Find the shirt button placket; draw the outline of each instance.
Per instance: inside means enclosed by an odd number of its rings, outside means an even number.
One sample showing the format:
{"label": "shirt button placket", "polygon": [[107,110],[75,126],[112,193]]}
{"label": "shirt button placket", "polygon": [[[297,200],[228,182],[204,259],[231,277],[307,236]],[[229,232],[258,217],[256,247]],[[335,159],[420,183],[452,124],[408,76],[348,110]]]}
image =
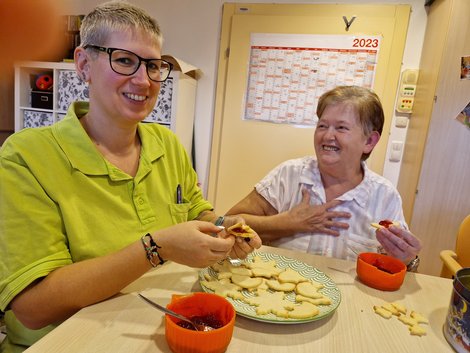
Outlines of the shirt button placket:
{"label": "shirt button placket", "polygon": [[143,224],[146,224],[155,221],[155,216],[150,206],[150,204],[145,192],[145,188],[143,186],[136,183],[134,186],[133,196],[135,208],[137,212],[138,216]]}

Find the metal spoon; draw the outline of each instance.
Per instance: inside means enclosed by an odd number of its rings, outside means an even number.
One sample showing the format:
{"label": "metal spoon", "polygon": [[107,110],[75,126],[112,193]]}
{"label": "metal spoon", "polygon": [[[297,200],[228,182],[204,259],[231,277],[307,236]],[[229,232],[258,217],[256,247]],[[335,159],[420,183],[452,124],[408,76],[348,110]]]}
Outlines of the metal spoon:
{"label": "metal spoon", "polygon": [[158,309],[166,313],[190,324],[194,327],[196,331],[209,331],[214,330],[214,328],[210,326],[202,324],[199,324],[194,322],[188,318],[156,303],[142,295],[143,294],[138,293],[139,298],[140,297],[149,304]]}

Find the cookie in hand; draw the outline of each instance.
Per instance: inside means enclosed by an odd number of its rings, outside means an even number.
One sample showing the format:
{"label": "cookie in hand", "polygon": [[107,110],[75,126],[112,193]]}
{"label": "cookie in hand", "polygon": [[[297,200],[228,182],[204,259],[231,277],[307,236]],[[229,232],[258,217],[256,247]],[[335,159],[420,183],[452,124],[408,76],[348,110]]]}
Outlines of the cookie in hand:
{"label": "cookie in hand", "polygon": [[377,228],[388,228],[393,225],[394,226],[400,226],[400,223],[396,221],[392,221],[385,219],[387,220],[382,220],[377,223],[373,222],[372,224],[371,222],[371,226]]}
{"label": "cookie in hand", "polygon": [[253,238],[256,234],[254,230],[249,226],[240,222],[236,224],[231,226],[232,227],[227,228],[227,233],[232,235],[241,237],[246,238]]}

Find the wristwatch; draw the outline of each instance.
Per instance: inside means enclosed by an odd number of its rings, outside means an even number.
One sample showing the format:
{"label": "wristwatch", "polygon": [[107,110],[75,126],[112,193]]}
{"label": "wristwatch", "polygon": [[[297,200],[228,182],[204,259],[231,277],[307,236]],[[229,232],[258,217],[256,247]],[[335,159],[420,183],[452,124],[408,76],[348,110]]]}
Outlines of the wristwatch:
{"label": "wristwatch", "polygon": [[420,258],[417,256],[412,260],[408,263],[407,267],[407,271],[410,272],[417,272],[418,267],[420,263]]}
{"label": "wristwatch", "polygon": [[224,222],[225,219],[224,216],[221,216],[217,218],[214,224],[217,226],[222,226]]}

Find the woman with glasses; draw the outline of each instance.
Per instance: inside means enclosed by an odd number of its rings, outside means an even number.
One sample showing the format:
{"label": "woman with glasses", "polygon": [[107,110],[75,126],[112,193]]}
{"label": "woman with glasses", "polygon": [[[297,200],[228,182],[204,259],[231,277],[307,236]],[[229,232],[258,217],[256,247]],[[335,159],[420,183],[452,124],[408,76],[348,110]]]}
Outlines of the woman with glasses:
{"label": "woman with glasses", "polygon": [[193,267],[204,267],[230,256],[243,258],[251,251],[261,245],[259,236],[246,243],[237,241],[214,224],[229,226],[241,218],[217,217],[199,189],[197,176],[183,147],[171,131],[157,124],[142,124],[143,119],[153,110],[162,83],[170,74],[171,64],[161,59],[162,38],[157,22],[141,9],[127,3],[109,2],[100,5],[84,18],[81,28],[81,46],[75,50],[75,64],[78,75],[89,84],[89,102],[76,102],[71,105],[65,118],[53,126],[35,129],[25,129],[11,136],[0,151],[0,310],[6,311],[7,336],[4,351],[20,351],[33,343],[53,327],[82,308],[109,298],[150,269],[170,260]]}

